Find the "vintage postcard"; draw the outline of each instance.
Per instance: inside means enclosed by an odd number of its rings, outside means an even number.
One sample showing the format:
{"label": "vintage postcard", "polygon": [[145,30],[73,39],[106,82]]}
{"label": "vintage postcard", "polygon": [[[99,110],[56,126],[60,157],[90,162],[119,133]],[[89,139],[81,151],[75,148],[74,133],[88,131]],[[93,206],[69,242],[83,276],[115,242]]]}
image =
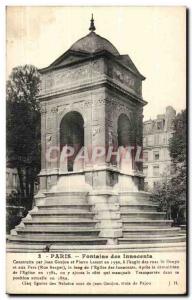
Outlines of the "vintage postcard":
{"label": "vintage postcard", "polygon": [[6,78],[6,119],[7,153],[6,178],[7,182],[6,197],[7,229],[6,243],[7,271],[7,294],[38,294],[143,295],[187,295],[187,246],[187,207],[186,178],[187,174],[186,141],[186,8],[181,6],[151,6],[147,7],[121,6],[106,7],[28,6],[6,6],[7,71]]}

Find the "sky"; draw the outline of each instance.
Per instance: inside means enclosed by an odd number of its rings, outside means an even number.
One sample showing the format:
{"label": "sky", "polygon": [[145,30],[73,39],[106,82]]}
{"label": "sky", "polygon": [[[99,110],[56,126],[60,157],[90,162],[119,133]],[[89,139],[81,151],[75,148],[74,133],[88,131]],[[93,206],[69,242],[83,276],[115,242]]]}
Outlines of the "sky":
{"label": "sky", "polygon": [[80,38],[88,34],[88,30],[92,13],[94,14],[96,33],[108,39],[118,50],[122,54],[128,54],[138,69],[147,78],[143,83],[143,97],[148,103],[144,109],[144,120],[151,118],[155,118],[157,114],[161,114],[165,112],[165,107],[169,105],[173,106],[177,112],[186,107],[186,50],[185,7],[119,7],[80,7],[26,6],[13,6],[7,8],[6,26],[6,32],[7,48],[6,52],[7,58],[7,78],[13,67],[26,64],[32,64],[39,68],[45,67],[49,65],[62,54],[69,49],[72,44]]}

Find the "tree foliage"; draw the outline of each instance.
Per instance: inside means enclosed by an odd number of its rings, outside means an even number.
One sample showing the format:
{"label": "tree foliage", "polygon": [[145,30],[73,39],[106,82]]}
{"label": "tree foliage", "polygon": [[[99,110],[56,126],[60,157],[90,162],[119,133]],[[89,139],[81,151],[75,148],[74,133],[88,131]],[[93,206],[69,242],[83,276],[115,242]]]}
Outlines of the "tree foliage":
{"label": "tree foliage", "polygon": [[173,135],[169,142],[169,146],[170,154],[174,171],[170,178],[164,178],[163,182],[154,190],[152,198],[159,201],[161,211],[167,211],[167,217],[174,220],[176,224],[181,224],[185,223],[186,205],[186,172],[186,124],[186,111],[183,111],[177,115],[174,121],[173,127],[174,131]]}
{"label": "tree foliage", "polygon": [[31,65],[27,65],[14,68],[7,82],[7,153],[9,164],[13,167],[17,168],[19,178],[20,186],[19,190],[22,198],[27,198],[30,204],[34,193],[34,181],[40,169],[40,110],[39,103],[37,96],[39,92],[40,78],[37,69]]}
{"label": "tree foliage", "polygon": [[170,155],[173,162],[173,163],[179,165],[177,164],[183,163],[181,164],[186,164],[186,110],[184,110],[180,113],[178,113],[174,121],[173,127],[174,131],[173,137],[170,139],[169,144]]}

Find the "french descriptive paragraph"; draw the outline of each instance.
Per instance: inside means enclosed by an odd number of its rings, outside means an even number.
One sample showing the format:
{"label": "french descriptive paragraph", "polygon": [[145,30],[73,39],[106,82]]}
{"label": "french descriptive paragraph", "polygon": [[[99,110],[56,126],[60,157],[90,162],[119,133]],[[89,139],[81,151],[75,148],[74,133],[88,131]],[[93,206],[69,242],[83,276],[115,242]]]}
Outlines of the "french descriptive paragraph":
{"label": "french descriptive paragraph", "polygon": [[56,288],[73,292],[77,290],[81,291],[85,291],[89,288],[96,291],[100,289],[110,290],[115,288],[124,291],[131,287],[137,290],[149,289],[154,284],[154,280],[157,281],[165,280],[167,288],[178,290],[179,286],[183,286],[182,278],[183,274],[183,261],[179,259],[179,255],[158,255],[155,253],[149,254],[137,253],[139,254],[115,253],[111,253],[107,254],[101,253],[42,253],[33,254],[31,258],[29,254],[21,257],[13,255],[9,264],[9,276],[8,280],[12,282],[14,286],[23,288],[23,290],[37,290],[46,292],[46,289],[50,290]]}

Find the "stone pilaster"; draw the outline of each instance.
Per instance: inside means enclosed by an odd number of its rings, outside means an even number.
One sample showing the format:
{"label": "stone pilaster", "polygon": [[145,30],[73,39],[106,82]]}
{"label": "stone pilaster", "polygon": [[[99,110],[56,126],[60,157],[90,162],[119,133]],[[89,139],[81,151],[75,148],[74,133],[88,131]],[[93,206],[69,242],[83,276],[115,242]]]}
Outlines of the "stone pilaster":
{"label": "stone pilaster", "polygon": [[45,169],[46,167],[46,159],[45,155],[46,143],[46,116],[47,110],[45,106],[42,106],[41,111],[41,169]]}
{"label": "stone pilaster", "polygon": [[60,153],[59,154],[60,147],[59,142],[58,121],[58,115],[57,117],[58,108],[56,107],[52,107],[49,113],[49,115],[47,125],[46,147],[47,151],[51,154],[47,157],[51,156],[51,160],[47,162],[47,176],[48,174],[47,181],[47,187],[49,188],[55,184],[56,184],[58,176],[59,161]]}
{"label": "stone pilaster", "polygon": [[45,172],[46,168],[46,118],[47,110],[45,105],[42,105],[41,108],[41,171],[39,175],[40,181],[40,190],[46,190],[46,177],[43,175],[46,171]]}
{"label": "stone pilaster", "polygon": [[[52,130],[52,141],[51,146],[55,148],[55,149],[59,149],[60,147],[59,139],[58,124],[58,117],[57,115],[58,109],[57,107],[53,107],[51,108],[51,112]],[[55,150],[52,151],[54,152],[53,155],[57,158],[52,162],[51,163],[51,169],[53,169],[57,171],[59,167],[59,151]]]}

